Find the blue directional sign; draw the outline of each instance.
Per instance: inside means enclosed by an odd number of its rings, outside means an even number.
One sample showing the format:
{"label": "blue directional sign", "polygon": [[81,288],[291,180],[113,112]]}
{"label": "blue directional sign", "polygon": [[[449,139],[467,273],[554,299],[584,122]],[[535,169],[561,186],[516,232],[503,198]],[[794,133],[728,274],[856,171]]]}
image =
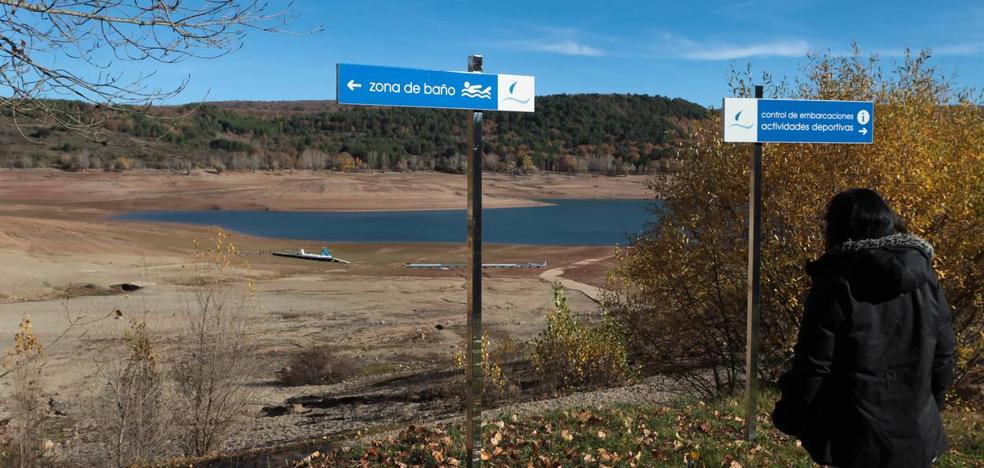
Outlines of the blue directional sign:
{"label": "blue directional sign", "polygon": [[790,100],[769,99],[725,98],[723,109],[724,142],[794,143],[869,144],[873,142],[874,120],[874,104],[870,101]]}
{"label": "blue directional sign", "polygon": [[339,104],[459,109],[505,111],[534,112],[535,81],[533,76],[441,71],[347,64],[337,64],[337,99]]}

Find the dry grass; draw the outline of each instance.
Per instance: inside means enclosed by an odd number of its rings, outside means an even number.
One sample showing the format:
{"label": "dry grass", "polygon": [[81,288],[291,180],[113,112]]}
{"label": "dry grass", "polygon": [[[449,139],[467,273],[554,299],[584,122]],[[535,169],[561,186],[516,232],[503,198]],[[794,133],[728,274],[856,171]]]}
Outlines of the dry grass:
{"label": "dry grass", "polygon": [[359,366],[351,361],[351,357],[345,356],[338,353],[335,347],[328,345],[320,345],[302,349],[291,354],[287,366],[278,374],[278,380],[285,385],[289,386],[333,384],[342,381],[359,373]]}
{"label": "dry grass", "polygon": [[44,396],[44,389],[42,372],[46,357],[43,346],[33,330],[30,320],[25,318],[21,323],[20,330],[15,336],[14,346],[7,351],[3,363],[4,371],[9,373],[13,382],[13,391],[7,403],[11,417],[6,429],[6,435],[4,444],[9,448],[0,453],[0,466],[31,467],[40,465],[44,456],[44,438],[48,416],[48,406]]}
{"label": "dry grass", "polygon": [[250,344],[251,331],[247,320],[257,306],[255,299],[255,284],[250,281],[241,289],[225,282],[232,267],[249,268],[241,260],[238,248],[231,242],[228,234],[219,229],[206,244],[195,242],[198,258],[196,277],[201,281],[195,288],[191,302],[185,306],[179,316],[182,326],[183,344],[174,357],[170,371],[175,386],[173,414],[177,428],[177,443],[186,454],[202,456],[222,447],[228,437],[236,431],[245,415],[243,411],[255,390],[246,385],[255,368],[254,351]]}
{"label": "dry grass", "polygon": [[132,321],[129,329],[123,337],[125,352],[121,359],[102,369],[98,377],[101,384],[94,400],[89,417],[96,421],[94,435],[99,444],[99,462],[112,465],[120,468],[146,463],[174,454],[171,443],[171,420],[167,403],[166,382],[158,361],[158,357],[145,322]]}

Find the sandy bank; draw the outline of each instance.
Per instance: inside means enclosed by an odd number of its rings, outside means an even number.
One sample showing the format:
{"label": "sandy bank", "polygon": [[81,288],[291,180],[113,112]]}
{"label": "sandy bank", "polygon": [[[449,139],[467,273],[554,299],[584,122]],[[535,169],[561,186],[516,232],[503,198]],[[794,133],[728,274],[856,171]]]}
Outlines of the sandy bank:
{"label": "sandy bank", "polygon": [[[225,173],[218,175],[198,171],[187,175],[162,171],[96,172],[74,173],[51,170],[0,170],[0,201],[4,211],[28,211],[42,207],[53,213],[88,211],[95,213],[112,213],[141,210],[205,210],[209,209],[307,211],[350,211],[462,209],[466,206],[466,181],[464,175],[436,173],[349,173],[301,171],[288,173]],[[536,198],[648,198],[652,193],[646,188],[646,176],[611,177],[582,175],[543,174],[528,176],[485,174],[484,206],[488,208],[530,206],[537,205]]]}

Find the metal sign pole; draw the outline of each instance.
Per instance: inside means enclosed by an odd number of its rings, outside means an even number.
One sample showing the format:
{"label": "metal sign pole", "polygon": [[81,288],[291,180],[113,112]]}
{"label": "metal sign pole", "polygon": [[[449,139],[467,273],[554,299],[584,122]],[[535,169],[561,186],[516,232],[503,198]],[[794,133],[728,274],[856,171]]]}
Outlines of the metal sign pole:
{"label": "metal sign pole", "polygon": [[763,86],[754,86],[755,98],[725,98],[722,107],[723,140],[728,143],[754,143],[750,166],[748,237],[748,255],[745,390],[746,404],[746,434],[749,442],[755,439],[760,339],[761,295],[762,179],[762,143],[873,144],[875,108],[873,101],[798,100],[780,99],[763,99]]}
{"label": "metal sign pole", "polygon": [[[470,120],[466,126],[469,130],[467,140],[467,191],[468,195],[467,212],[468,246],[470,253],[468,262],[466,371],[465,424],[467,460],[467,467],[478,467],[482,464],[480,456],[482,447],[481,418],[483,379],[482,354],[481,292],[482,288],[482,242],[481,229],[482,207],[482,150],[483,112],[472,111]],[[468,72],[481,72],[483,68],[483,56],[471,54],[468,58]]]}
{"label": "metal sign pole", "polygon": [[[755,439],[758,385],[757,381],[759,344],[759,326],[761,306],[761,239],[762,183],[762,143],[754,143],[751,162],[750,189],[749,193],[748,282],[746,346],[746,422],[747,438],[750,442]],[[763,86],[755,86],[755,98],[759,99],[763,98]]]}
{"label": "metal sign pole", "polygon": [[468,72],[458,72],[350,64],[337,64],[336,69],[336,95],[338,104],[376,106],[459,109],[471,111],[471,117],[466,124],[467,140],[467,235],[470,254],[467,264],[467,326],[465,352],[466,369],[465,414],[465,439],[467,454],[467,467],[480,466],[482,445],[481,416],[483,382],[481,305],[482,279],[482,243],[481,228],[482,206],[482,156],[483,110],[517,112],[535,112],[535,77],[509,74],[483,74],[483,56],[471,54],[468,58]]}

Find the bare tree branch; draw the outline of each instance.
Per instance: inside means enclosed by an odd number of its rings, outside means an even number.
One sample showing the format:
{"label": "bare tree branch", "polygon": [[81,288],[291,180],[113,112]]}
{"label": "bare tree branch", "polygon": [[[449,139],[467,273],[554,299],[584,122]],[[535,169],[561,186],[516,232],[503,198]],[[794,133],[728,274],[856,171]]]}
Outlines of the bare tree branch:
{"label": "bare tree branch", "polygon": [[[215,59],[241,48],[247,31],[286,32],[283,28],[294,20],[291,2],[283,9],[271,10],[265,2],[248,0],[0,0],[0,119],[16,126],[23,136],[22,125],[31,122],[61,126],[92,139],[97,139],[104,113],[86,111],[89,106],[112,111],[129,111],[145,109],[152,103],[174,97],[186,88],[188,77],[168,89],[151,89],[147,83],[152,74],[127,78],[113,67],[120,61],[147,61],[170,64],[189,58]],[[54,98],[63,98],[81,102],[67,104]]]}

